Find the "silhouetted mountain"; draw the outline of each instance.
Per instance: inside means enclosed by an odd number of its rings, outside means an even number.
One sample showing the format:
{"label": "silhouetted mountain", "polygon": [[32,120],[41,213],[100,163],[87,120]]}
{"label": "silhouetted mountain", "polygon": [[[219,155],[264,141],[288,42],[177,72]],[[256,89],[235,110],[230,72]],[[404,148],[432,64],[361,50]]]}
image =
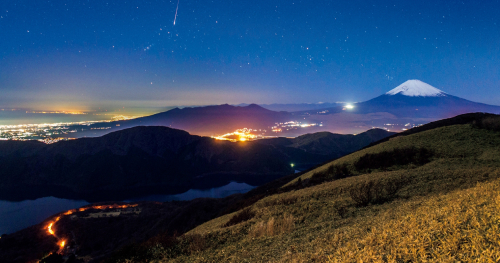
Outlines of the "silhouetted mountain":
{"label": "silhouetted mountain", "polygon": [[328,132],[321,132],[303,135],[296,138],[279,138],[260,140],[257,142],[262,143],[283,146],[300,149],[306,152],[316,154],[325,155],[333,159],[358,150],[373,142],[380,140],[394,134],[381,129],[373,129],[357,135],[349,135],[335,134]]}
{"label": "silhouetted mountain", "polygon": [[[308,135],[309,139],[297,139],[297,145],[282,145],[273,143],[220,141],[210,138],[191,135],[185,131],[158,126],[150,127],[139,126],[105,135],[97,138],[86,138],[47,145],[38,142],[0,141],[0,198],[10,200],[32,198],[50,195],[58,197],[83,198],[90,200],[121,200],[135,196],[159,193],[180,193],[192,188],[209,188],[226,184],[232,181],[242,181],[252,185],[257,185],[294,172],[291,163],[305,169],[363,147],[374,141],[390,134],[386,133],[375,137],[344,135]],[[338,147],[319,147],[322,143],[315,140],[322,140],[336,143]],[[323,139],[332,136],[336,139]],[[342,143],[344,137],[348,142]]]}
{"label": "silhouetted mountain", "polygon": [[[271,111],[254,104],[242,107],[225,104],[222,105],[198,107],[176,108],[168,111],[145,117],[124,121],[119,121],[111,123],[100,123],[89,126],[90,128],[111,126],[111,130],[100,131],[94,130],[91,132],[100,135],[114,131],[137,126],[162,126],[185,130],[192,134],[208,136],[223,134],[242,128],[263,129],[267,129],[271,127],[277,122],[289,121],[291,114],[286,112],[279,112]],[[81,134],[77,136],[81,137]]]}
{"label": "silhouetted mountain", "polygon": [[276,111],[281,111],[294,112],[301,111],[314,110],[328,108],[335,107],[339,106],[339,103],[325,103],[319,102],[321,103],[305,103],[277,104],[259,104],[260,106],[269,110]]}

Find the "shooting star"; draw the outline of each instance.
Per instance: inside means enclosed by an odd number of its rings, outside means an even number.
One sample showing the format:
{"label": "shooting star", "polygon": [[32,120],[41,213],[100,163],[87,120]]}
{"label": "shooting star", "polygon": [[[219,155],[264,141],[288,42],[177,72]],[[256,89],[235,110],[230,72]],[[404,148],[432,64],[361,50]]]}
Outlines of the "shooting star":
{"label": "shooting star", "polygon": [[175,14],[173,25],[175,26],[176,22],[176,20],[178,12],[179,2],[181,0],[178,0],[178,1]]}

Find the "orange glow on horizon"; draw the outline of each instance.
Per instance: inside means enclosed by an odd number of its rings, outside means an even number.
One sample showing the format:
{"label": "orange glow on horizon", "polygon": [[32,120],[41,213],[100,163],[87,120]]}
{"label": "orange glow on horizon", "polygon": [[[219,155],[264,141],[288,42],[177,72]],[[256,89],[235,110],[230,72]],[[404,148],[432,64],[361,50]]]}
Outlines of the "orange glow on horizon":
{"label": "orange glow on horizon", "polygon": [[76,115],[87,115],[88,113],[80,111],[26,111],[26,113],[39,114],[59,114]]}

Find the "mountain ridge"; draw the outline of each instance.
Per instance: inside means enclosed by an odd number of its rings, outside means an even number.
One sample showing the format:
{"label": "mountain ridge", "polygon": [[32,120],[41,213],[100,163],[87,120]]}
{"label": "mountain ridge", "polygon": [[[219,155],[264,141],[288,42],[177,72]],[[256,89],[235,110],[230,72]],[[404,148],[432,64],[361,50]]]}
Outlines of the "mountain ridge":
{"label": "mountain ridge", "polygon": [[346,103],[303,104],[291,105],[284,104],[278,107],[292,109],[296,106],[300,109],[313,108],[309,109],[291,112],[270,110],[253,103],[243,106],[235,106],[226,104],[195,107],[175,108],[171,110],[131,120],[95,124],[88,126],[78,126],[77,129],[86,131],[64,135],[81,137],[85,136],[96,137],[114,131],[137,126],[165,126],[185,130],[193,134],[205,136],[215,136],[232,132],[244,128],[265,131],[267,136],[277,134],[271,131],[279,123],[284,123],[292,121],[317,125],[298,129],[285,127],[281,131],[284,136],[295,137],[307,133],[325,131],[337,133],[358,133],[374,127],[381,127],[388,122],[397,121],[401,126],[407,123],[420,124],[439,119],[451,117],[466,113],[479,112],[500,113],[500,106],[490,105],[471,101],[451,95],[419,80],[408,80],[385,93],[369,100],[350,104],[348,108]]}
{"label": "mountain ridge", "polygon": [[[152,115],[124,121],[117,121],[109,123],[99,123],[90,125],[91,129],[97,127],[107,127],[111,126],[109,130],[90,130],[82,135],[93,133],[92,137],[99,136],[114,131],[137,126],[164,126],[188,131],[189,133],[204,136],[210,136],[223,134],[244,128],[259,129],[269,129],[277,122],[284,122],[289,121],[291,114],[287,112],[277,112],[266,109],[256,104],[251,104],[247,106],[234,106],[227,104],[196,107],[175,108],[168,111],[162,112]],[[85,126],[86,129],[90,128]]]}
{"label": "mountain ridge", "polygon": [[[335,147],[313,151],[307,150],[307,146],[293,147],[282,145],[271,140],[269,143],[257,141],[245,142],[236,142],[222,141],[211,138],[192,135],[185,131],[159,126],[139,126],[110,133],[101,137],[62,141],[47,145],[36,142],[8,141],[0,141],[0,196],[7,200],[24,199],[16,190],[20,188],[33,189],[30,196],[35,196],[36,191],[40,191],[39,197],[49,195],[71,198],[83,198],[94,201],[107,200],[122,200],[147,193],[160,192],[164,187],[164,194],[177,194],[195,187],[209,188],[224,185],[232,181],[245,182],[252,185],[257,185],[294,172],[294,168],[304,169],[353,151],[392,134],[387,132],[372,138],[340,135],[336,142],[349,141],[347,150]],[[295,168],[290,167],[291,162],[295,164]]]}

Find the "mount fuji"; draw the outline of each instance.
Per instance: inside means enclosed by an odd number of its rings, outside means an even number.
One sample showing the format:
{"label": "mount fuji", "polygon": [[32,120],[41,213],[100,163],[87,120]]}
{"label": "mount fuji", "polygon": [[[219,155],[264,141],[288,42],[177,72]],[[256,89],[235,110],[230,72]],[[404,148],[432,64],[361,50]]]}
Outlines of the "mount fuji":
{"label": "mount fuji", "polygon": [[466,113],[477,112],[500,113],[500,106],[489,105],[481,103],[474,102],[451,95],[419,80],[408,80],[385,94],[364,102],[356,103],[351,112],[360,113],[364,114],[378,112],[386,112],[394,115],[400,118],[444,118]]}
{"label": "mount fuji", "polygon": [[446,93],[430,85],[419,80],[408,80],[402,84],[397,87],[386,93],[386,95],[396,95],[398,94],[413,97],[433,97],[446,96]]}

